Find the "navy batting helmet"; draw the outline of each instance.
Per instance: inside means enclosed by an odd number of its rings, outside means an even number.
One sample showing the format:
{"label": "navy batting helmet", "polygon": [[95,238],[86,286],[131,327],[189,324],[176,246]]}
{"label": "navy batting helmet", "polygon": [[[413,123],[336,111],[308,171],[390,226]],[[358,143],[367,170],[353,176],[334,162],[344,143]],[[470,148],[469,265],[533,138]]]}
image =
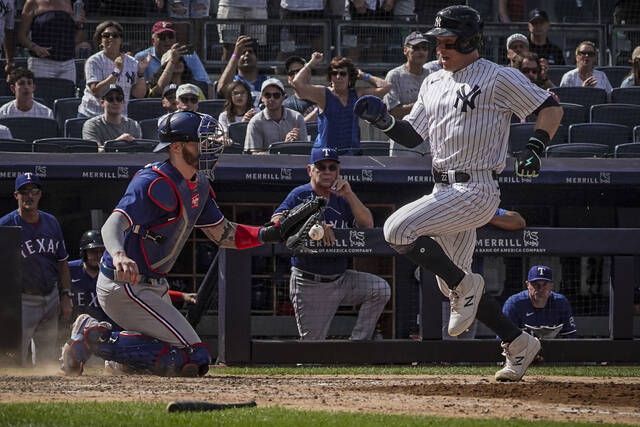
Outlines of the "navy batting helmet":
{"label": "navy batting helmet", "polygon": [[434,27],[425,33],[428,37],[444,37],[457,36],[454,49],[461,53],[467,54],[480,49],[482,44],[482,35],[483,23],[479,14],[476,10],[468,6],[460,5],[453,5],[445,8],[439,11],[436,15]]}
{"label": "navy batting helmet", "polygon": [[158,132],[160,143],[156,145],[154,152],[159,152],[165,150],[172,142],[200,142],[198,131],[202,119],[202,115],[198,113],[189,111],[177,111],[168,114],[160,118],[158,126]]}
{"label": "navy batting helmet", "polygon": [[84,259],[85,254],[86,250],[96,248],[105,248],[102,237],[100,231],[96,230],[88,230],[81,236],[80,243],[80,256]]}

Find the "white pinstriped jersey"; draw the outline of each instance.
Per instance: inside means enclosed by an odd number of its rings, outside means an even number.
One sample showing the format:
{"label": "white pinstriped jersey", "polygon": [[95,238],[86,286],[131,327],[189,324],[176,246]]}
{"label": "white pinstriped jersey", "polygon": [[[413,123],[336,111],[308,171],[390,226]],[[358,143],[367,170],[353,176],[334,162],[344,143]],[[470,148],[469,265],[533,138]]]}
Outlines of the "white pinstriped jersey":
{"label": "white pinstriped jersey", "polygon": [[424,139],[429,138],[434,169],[441,171],[452,170],[466,171],[483,170],[492,170],[500,172],[504,169],[507,150],[510,120],[513,113],[523,119],[530,114],[548,98],[550,94],[534,85],[517,69],[504,67],[482,58],[480,58],[461,70],[454,72],[443,70],[430,74],[423,83],[416,102],[409,115],[405,118]]}

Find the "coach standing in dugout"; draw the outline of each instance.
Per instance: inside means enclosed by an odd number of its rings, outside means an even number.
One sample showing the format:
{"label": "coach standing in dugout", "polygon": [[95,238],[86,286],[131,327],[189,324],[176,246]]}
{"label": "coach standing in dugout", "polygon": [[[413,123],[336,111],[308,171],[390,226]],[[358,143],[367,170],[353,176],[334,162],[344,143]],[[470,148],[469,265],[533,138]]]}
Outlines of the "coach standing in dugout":
{"label": "coach standing in dugout", "polygon": [[31,172],[16,176],[14,196],[18,204],[18,208],[0,219],[0,226],[21,226],[22,284],[22,366],[29,366],[27,356],[32,338],[34,342],[35,353],[32,357],[32,363],[47,363],[56,363],[58,354],[57,341],[59,312],[61,308],[63,320],[69,321],[72,310],[70,274],[67,262],[68,257],[60,225],[54,216],[38,209],[42,194],[42,187],[39,177]]}
{"label": "coach standing in dugout", "polygon": [[476,316],[502,339],[506,364],[494,377],[500,381],[519,381],[540,349],[540,341],[521,330],[502,314],[500,306],[494,298],[484,293],[485,285],[483,277],[472,272],[471,265],[476,239],[476,229],[491,221],[501,200],[497,177],[505,167],[511,115],[515,114],[522,119],[533,113],[538,113],[535,128],[526,147],[515,159],[515,175],[532,179],[539,175],[544,149],[557,130],[562,117],[562,109],[550,93],[534,85],[519,70],[500,66],[480,57],[483,24],[477,11],[467,6],[456,5],[445,8],[436,15],[434,27],[425,34],[435,39],[436,50],[443,69],[428,76],[410,113],[402,120],[397,120],[387,112],[386,106],[376,97],[362,97],[355,105],[355,113],[380,129],[397,142],[412,149],[428,137],[431,146],[434,187],[432,193],[402,207],[390,216],[384,224],[384,237],[393,248],[420,266],[436,274],[439,288],[451,300],[451,313],[448,329],[449,335],[458,336],[470,327]]}

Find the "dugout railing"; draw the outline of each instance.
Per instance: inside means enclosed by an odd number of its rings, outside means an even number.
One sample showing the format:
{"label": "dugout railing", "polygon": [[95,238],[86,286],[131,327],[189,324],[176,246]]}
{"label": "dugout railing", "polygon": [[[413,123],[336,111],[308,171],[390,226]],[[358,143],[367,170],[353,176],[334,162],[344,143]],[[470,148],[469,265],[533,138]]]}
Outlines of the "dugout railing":
{"label": "dugout railing", "polygon": [[[246,251],[221,250],[218,267],[218,361],[227,364],[381,364],[432,363],[490,363],[502,360],[498,340],[442,340],[441,296],[432,273],[423,271],[421,275],[419,310],[421,340],[382,340],[355,342],[344,340],[304,341],[252,339],[251,326],[251,271],[246,267],[251,265],[251,257],[264,257],[287,252],[280,246],[267,246]],[[634,257],[640,256],[640,229],[614,229],[528,228],[523,231],[512,232],[489,229],[479,229],[478,239],[488,243],[481,248],[482,254],[502,255],[533,254],[556,255],[607,255],[613,257],[613,268],[610,282],[609,339],[560,339],[546,340],[543,344],[543,357],[546,362],[586,363],[597,362],[620,363],[637,363],[640,352],[640,340],[634,339],[633,290],[638,274]],[[336,230],[337,239],[346,243],[342,248],[318,249],[317,255],[341,253],[347,256],[395,255],[394,251],[384,242],[380,228],[366,231]],[[396,257],[395,276],[412,275],[414,266],[403,257]],[[403,288],[396,285],[397,298],[403,298]],[[354,232],[360,233],[357,239],[352,236]],[[408,282],[398,279],[395,284]]]}

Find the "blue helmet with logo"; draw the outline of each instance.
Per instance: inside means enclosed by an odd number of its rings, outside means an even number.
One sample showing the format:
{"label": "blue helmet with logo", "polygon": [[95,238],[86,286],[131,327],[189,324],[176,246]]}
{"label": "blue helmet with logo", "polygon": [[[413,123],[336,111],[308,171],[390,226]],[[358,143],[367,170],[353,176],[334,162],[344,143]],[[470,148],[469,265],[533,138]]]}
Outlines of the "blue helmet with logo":
{"label": "blue helmet with logo", "polygon": [[158,125],[158,133],[160,142],[153,151],[158,152],[165,150],[172,142],[199,142],[198,130],[202,119],[202,115],[198,113],[189,111],[178,111],[167,114],[160,118]]}

